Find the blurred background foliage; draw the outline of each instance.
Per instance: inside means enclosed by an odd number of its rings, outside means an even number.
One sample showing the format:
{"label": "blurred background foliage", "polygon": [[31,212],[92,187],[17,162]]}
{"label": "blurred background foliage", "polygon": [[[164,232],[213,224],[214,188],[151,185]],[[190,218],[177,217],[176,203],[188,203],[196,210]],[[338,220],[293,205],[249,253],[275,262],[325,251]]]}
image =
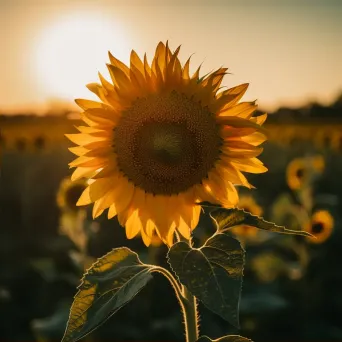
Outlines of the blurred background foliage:
{"label": "blurred background foliage", "polygon": [[[232,232],[241,242],[247,251],[240,311],[241,329],[239,333],[256,341],[341,341],[342,287],[341,259],[342,228],[341,214],[342,172],[342,95],[332,104],[326,107],[316,103],[297,109],[282,108],[271,114],[266,125],[270,135],[261,158],[269,169],[269,173],[249,177],[256,190],[239,189],[241,199],[239,207],[291,229],[304,229],[314,234],[316,238],[306,238],[262,232],[247,226],[234,228]],[[97,258],[116,247],[127,246],[137,252],[143,261],[165,265],[165,248],[156,237],[151,247],[146,248],[140,239],[126,240],[124,230],[115,219],[108,221],[104,215],[93,221],[91,217],[91,208],[79,208],[74,205],[86,183],[82,182],[71,183],[68,179],[70,172],[67,165],[72,159],[64,134],[72,132],[74,125],[78,124],[78,114],[66,110],[46,116],[22,115],[0,117],[1,134],[0,251],[0,341],[59,341],[63,334],[74,294],[84,270]],[[183,325],[177,302],[167,281],[162,276],[158,277],[132,301],[86,339],[90,341],[182,341]],[[202,332],[214,338],[230,333],[239,332],[200,304]],[[204,214],[194,234],[196,244],[202,244],[212,233],[206,227],[208,216]]]}

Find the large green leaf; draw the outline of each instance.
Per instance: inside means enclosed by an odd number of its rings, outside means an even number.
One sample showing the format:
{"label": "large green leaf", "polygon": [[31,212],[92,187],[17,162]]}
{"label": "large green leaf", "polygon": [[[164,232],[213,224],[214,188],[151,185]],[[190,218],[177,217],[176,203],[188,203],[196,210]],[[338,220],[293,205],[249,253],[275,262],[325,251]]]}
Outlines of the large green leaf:
{"label": "large green leaf", "polygon": [[257,216],[238,208],[229,209],[223,208],[214,209],[210,214],[216,225],[219,232],[220,231],[225,230],[235,226],[242,225],[246,225],[255,227],[264,230],[281,233],[288,234],[293,234],[305,236],[311,236],[311,234],[307,232],[303,231],[286,229],[285,227],[276,225],[275,223],[269,222],[260,217]]}
{"label": "large green leaf", "polygon": [[220,338],[213,340],[208,337],[209,336],[202,336],[195,342],[251,342],[253,341],[249,339],[238,335],[231,335],[227,336],[224,336]]}
{"label": "large green leaf", "polygon": [[86,273],[82,279],[82,281],[71,308],[70,315],[65,334],[63,338],[63,342],[76,341],[84,337],[103,323],[112,315],[133,298],[146,284],[152,277],[151,272],[153,267],[143,264],[136,253],[127,248],[118,248],[113,250],[106,255],[97,260]]}
{"label": "large green leaf", "polygon": [[168,259],[169,263],[183,285],[185,285],[191,293],[204,303],[209,309],[218,314],[235,326],[239,326],[238,310],[242,281],[244,258],[244,251],[237,240],[226,234],[217,233],[212,237],[200,248],[192,248],[187,242],[179,242],[172,246],[168,254]]}

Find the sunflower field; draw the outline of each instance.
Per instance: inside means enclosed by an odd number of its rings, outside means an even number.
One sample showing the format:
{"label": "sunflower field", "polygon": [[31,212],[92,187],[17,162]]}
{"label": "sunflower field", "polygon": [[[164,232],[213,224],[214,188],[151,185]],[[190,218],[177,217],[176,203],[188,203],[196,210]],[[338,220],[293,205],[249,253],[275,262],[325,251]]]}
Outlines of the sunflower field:
{"label": "sunflower field", "polygon": [[267,114],[258,109],[256,101],[248,101],[248,84],[234,85],[227,89],[220,87],[228,68],[221,67],[203,76],[200,67],[189,73],[191,58],[181,62],[178,48],[172,50],[167,43],[159,42],[151,61],[132,50],[128,66],[109,53],[110,81],[99,75],[99,83],[87,84],[88,89],[97,95],[98,101],[76,99],[80,112],[67,112],[43,117],[1,115],[1,149],[0,310],[0,341],[185,341],[189,342],[308,341],[341,341],[342,277],[340,270],[342,233],[341,204],[342,183],[339,178],[342,168],[342,96],[329,106],[314,103],[298,109],[282,108]]}

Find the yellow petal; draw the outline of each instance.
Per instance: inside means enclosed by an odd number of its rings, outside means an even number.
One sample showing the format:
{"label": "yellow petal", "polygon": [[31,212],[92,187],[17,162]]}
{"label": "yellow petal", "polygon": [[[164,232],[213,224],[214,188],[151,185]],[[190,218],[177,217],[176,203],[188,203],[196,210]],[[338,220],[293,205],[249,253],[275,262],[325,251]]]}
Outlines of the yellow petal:
{"label": "yellow petal", "polygon": [[93,142],[90,142],[83,145],[83,147],[87,149],[88,150],[92,150],[104,147],[108,147],[110,145],[108,139],[101,139],[101,140]]}
{"label": "yellow petal", "polygon": [[98,204],[98,208],[104,210],[110,207],[111,205],[116,203],[117,199],[117,195],[115,190],[114,188],[110,190],[102,197],[96,202]]}
{"label": "yellow petal", "polygon": [[114,90],[114,86],[104,78],[100,72],[98,73],[100,80],[100,81],[104,89],[109,93],[113,92]]}
{"label": "yellow petal", "polygon": [[90,150],[92,151],[88,151],[83,155],[87,157],[105,158],[109,158],[111,154],[115,153],[114,152],[112,147],[110,146],[106,146],[104,147],[100,147],[96,149]]}
{"label": "yellow petal", "polygon": [[143,76],[144,74],[144,65],[143,63],[137,54],[133,49],[131,52],[130,60],[131,66],[132,69],[132,66],[136,68]]}
{"label": "yellow petal", "polygon": [[191,226],[191,230],[194,230],[197,226],[200,218],[200,214],[202,210],[201,206],[199,205],[194,205],[192,208],[192,213]]}
{"label": "yellow petal", "polygon": [[148,80],[151,75],[151,69],[148,63],[146,53],[144,56],[144,64],[145,78]]}
{"label": "yellow petal", "polygon": [[228,207],[232,207],[237,205],[239,198],[238,193],[235,186],[230,182],[225,182],[226,188],[227,186],[228,194],[228,201],[226,202],[227,206]]}
{"label": "yellow petal", "polygon": [[130,87],[130,84],[129,75],[127,75],[120,69],[114,66],[109,64],[107,66],[115,88],[117,87],[125,92],[129,91]]}
{"label": "yellow petal", "polygon": [[92,213],[93,219],[97,218],[99,216],[103,213],[104,210],[99,207],[100,202],[98,201],[97,200],[94,204]]}
{"label": "yellow petal", "polygon": [[259,125],[262,125],[266,120],[268,115],[266,114],[267,113],[260,115],[253,118],[250,119]]}
{"label": "yellow petal", "polygon": [[97,96],[98,96],[101,101],[105,103],[108,103],[106,98],[107,92],[102,86],[101,84],[97,83],[89,83],[91,84],[87,84],[86,87]]}
{"label": "yellow petal", "polygon": [[256,158],[249,158],[251,159],[237,160],[231,161],[232,165],[236,167],[239,170],[250,173],[263,173],[267,171],[268,169]]}
{"label": "yellow petal", "polygon": [[103,103],[89,100],[83,99],[76,99],[75,101],[78,106],[85,110],[93,108],[110,108],[109,106]]}
{"label": "yellow petal", "polygon": [[185,239],[189,240],[191,235],[191,229],[188,224],[187,225],[182,217],[181,216],[177,226],[177,229],[180,233]]}
{"label": "yellow petal", "polygon": [[91,178],[91,177],[95,172],[94,168],[90,167],[84,168],[86,167],[77,167],[74,171],[71,176],[71,180],[74,181],[76,181],[82,178]]}
{"label": "yellow petal", "polygon": [[245,176],[232,165],[229,158],[225,158],[227,159],[221,159],[216,165],[216,169],[219,174],[221,178],[229,181],[233,184],[238,185],[242,185],[249,188],[253,188],[253,187],[247,180]]}
{"label": "yellow petal", "polygon": [[70,167],[95,167],[99,168],[103,166],[107,163],[107,158],[91,158],[83,156],[82,156],[80,157],[79,157],[69,164]]}
{"label": "yellow petal", "polygon": [[165,240],[170,226],[169,218],[167,217],[166,208],[167,201],[165,196],[157,195],[155,196],[151,194],[146,194],[146,206],[152,221],[154,222],[157,231],[161,238],[161,239]]}
{"label": "yellow petal", "polygon": [[118,177],[118,173],[119,171],[118,167],[115,162],[111,162],[109,163],[103,167],[103,169],[99,171],[96,175],[93,176],[93,179],[107,178],[110,177]]}
{"label": "yellow petal", "polygon": [[110,61],[112,65],[121,70],[127,75],[125,76],[129,76],[129,68],[122,62],[116,58],[109,52],[108,51]]}
{"label": "yellow petal", "polygon": [[151,243],[152,235],[148,235],[145,231],[144,227],[141,231],[142,241],[143,239],[144,244],[148,247]]}
{"label": "yellow petal", "polygon": [[200,202],[208,202],[214,204],[220,204],[219,200],[218,199],[212,192],[209,188],[204,186],[200,184],[194,186],[196,195],[200,198]]}
{"label": "yellow petal", "polygon": [[223,144],[223,148],[236,150],[255,151],[259,148],[246,142],[241,139],[226,139]]}
{"label": "yellow petal", "polygon": [[264,148],[258,147],[254,147],[254,149],[246,150],[232,150],[224,144],[223,145],[221,148],[221,150],[223,154],[224,155],[232,159],[232,160],[239,159],[252,158],[258,156],[262,153],[263,149]]}
{"label": "yellow petal", "polygon": [[85,133],[88,134],[100,132],[102,131],[98,128],[86,126],[75,126],[77,130],[81,133]]}
{"label": "yellow petal", "polygon": [[237,128],[254,128],[259,131],[265,131],[265,129],[260,126],[252,121],[238,117],[234,116],[218,116],[217,118],[216,116],[216,121],[221,124],[231,126]]}
{"label": "yellow petal", "polygon": [[203,183],[204,184],[208,186],[217,197],[222,198],[226,198],[227,196],[227,190],[225,186],[224,182],[221,178],[216,172],[217,171],[210,171],[208,174],[208,179],[204,180]]}
{"label": "yellow petal", "polygon": [[165,68],[165,56],[166,50],[165,46],[163,42],[159,42],[156,49],[154,58],[152,62],[152,70],[156,71],[157,69],[162,70]]}
{"label": "yellow petal", "polygon": [[92,202],[96,201],[105,195],[108,191],[114,187],[115,187],[117,179],[116,177],[112,177],[108,178],[103,178],[95,180],[89,187],[90,188],[89,193],[90,199],[91,197]]}
{"label": "yellow petal", "polygon": [[191,55],[186,62],[183,68],[183,72],[182,75],[183,79],[187,81],[188,80],[190,79],[189,69],[190,65]]}
{"label": "yellow petal", "polygon": [[222,108],[226,108],[235,104],[240,100],[247,90],[247,89],[249,85],[250,84],[246,83],[235,87],[233,87],[222,92],[218,94],[217,99],[221,102],[223,106]]}
{"label": "yellow petal", "polygon": [[252,145],[257,146],[261,144],[268,139],[267,138],[265,135],[265,134],[259,132],[255,132],[249,135],[243,136],[242,135],[241,139],[246,142]]}
{"label": "yellow petal", "polygon": [[241,128],[236,128],[232,127],[222,126],[220,132],[220,134],[223,139],[232,138],[236,138],[245,136],[250,135],[256,132],[257,129],[253,127]]}
{"label": "yellow petal", "polygon": [[94,137],[88,134],[81,133],[78,133],[74,134],[65,134],[65,135],[69,140],[78,145],[85,145],[88,143],[97,142],[103,140],[104,140],[104,138]]}
{"label": "yellow petal", "polygon": [[128,239],[131,239],[135,237],[142,229],[142,224],[140,218],[138,214],[138,210],[135,210],[128,218],[126,222],[125,229],[126,227],[126,235]]}
{"label": "yellow petal", "polygon": [[258,106],[253,102],[243,102],[219,112],[219,116],[236,116],[247,119],[255,112]]}
{"label": "yellow petal", "polygon": [[83,192],[80,197],[76,205],[79,206],[87,205],[93,202],[90,197],[90,187],[88,186]]}
{"label": "yellow petal", "polygon": [[113,204],[109,207],[108,214],[108,219],[110,219],[117,215],[117,213],[116,209],[115,204]]}
{"label": "yellow petal", "polygon": [[117,123],[121,115],[120,113],[112,108],[91,108],[93,109],[88,109],[83,113],[86,114],[91,114],[90,118],[96,117],[108,120],[114,122],[112,123]]}
{"label": "yellow petal", "polygon": [[116,189],[117,194],[116,207],[118,211],[119,212],[120,212],[126,209],[129,204],[130,204],[133,197],[134,191],[134,187],[133,183],[129,181],[126,177],[122,176],[120,176],[118,180],[118,185]]}
{"label": "yellow petal", "polygon": [[69,148],[68,147],[69,151],[78,156],[82,156],[86,153],[90,151],[89,150],[81,146],[78,146]]}

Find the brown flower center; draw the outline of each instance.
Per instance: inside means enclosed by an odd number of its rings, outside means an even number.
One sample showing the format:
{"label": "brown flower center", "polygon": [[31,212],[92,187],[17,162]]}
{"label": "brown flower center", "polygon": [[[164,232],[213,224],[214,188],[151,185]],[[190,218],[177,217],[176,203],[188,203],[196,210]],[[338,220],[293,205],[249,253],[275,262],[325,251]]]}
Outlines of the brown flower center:
{"label": "brown flower center", "polygon": [[319,222],[312,224],[312,228],[311,229],[313,234],[319,234],[323,232],[324,228],[324,224],[320,222]]}
{"label": "brown flower center", "polygon": [[297,178],[299,179],[303,179],[306,174],[305,170],[303,168],[299,168],[296,173]]}
{"label": "brown flower center", "polygon": [[221,139],[219,133],[219,129],[214,116],[207,107],[203,107],[198,103],[182,94],[173,91],[169,93],[151,95],[147,98],[137,99],[129,109],[124,112],[115,130],[114,143],[120,169],[135,185],[150,193],[168,195],[180,193],[199,183],[207,176],[208,172],[214,165],[220,154]]}

